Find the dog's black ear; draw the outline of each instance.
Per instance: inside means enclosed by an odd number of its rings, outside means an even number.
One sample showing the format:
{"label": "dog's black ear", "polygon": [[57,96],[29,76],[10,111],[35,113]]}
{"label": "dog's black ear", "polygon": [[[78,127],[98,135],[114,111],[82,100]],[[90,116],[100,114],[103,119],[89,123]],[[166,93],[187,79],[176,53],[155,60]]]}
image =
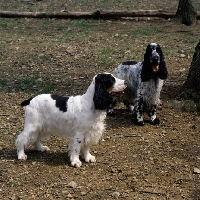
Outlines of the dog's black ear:
{"label": "dog's black ear", "polygon": [[144,55],[143,68],[142,66],[141,77],[142,81],[145,82],[150,80],[152,75],[152,71],[150,61],[150,59],[149,59],[151,55],[152,50],[151,49],[149,45],[148,44],[146,51]]}
{"label": "dog's black ear", "polygon": [[[105,110],[109,107],[113,100],[113,99],[109,94],[107,90],[110,87],[114,84],[114,77],[110,78],[112,77],[108,74],[98,74],[95,78],[95,90],[93,99],[95,108],[101,110]],[[111,80],[108,80],[109,79]]]}
{"label": "dog's black ear", "polygon": [[167,79],[168,75],[168,70],[167,72],[166,64],[165,62],[163,53],[161,48],[158,44],[158,48],[157,46],[156,51],[159,53],[160,57],[160,62],[159,69],[157,73],[159,78],[162,80]]}

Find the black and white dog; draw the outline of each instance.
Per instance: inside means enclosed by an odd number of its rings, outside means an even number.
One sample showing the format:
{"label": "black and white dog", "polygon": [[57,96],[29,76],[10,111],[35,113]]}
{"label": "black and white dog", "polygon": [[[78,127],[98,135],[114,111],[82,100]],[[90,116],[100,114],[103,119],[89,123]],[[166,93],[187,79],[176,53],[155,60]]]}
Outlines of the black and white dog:
{"label": "black and white dog", "polygon": [[18,136],[16,140],[18,159],[26,160],[28,156],[24,153],[24,149],[31,145],[35,146],[38,151],[45,151],[50,149],[46,146],[41,145],[41,140],[47,139],[52,135],[58,134],[69,138],[69,153],[71,165],[76,167],[80,167],[82,163],[79,159],[79,153],[84,158],[86,162],[95,162],[95,157],[89,153],[90,146],[97,143],[101,137],[104,129],[104,122],[106,115],[106,110],[111,103],[113,98],[112,96],[121,95],[126,86],[123,80],[119,79],[108,73],[103,73],[95,76],[92,81],[85,94],[77,96],[64,97],[56,95],[46,94],[42,94],[24,101],[20,105],[26,106],[25,113],[25,122],[24,129]]}
{"label": "black and white dog", "polygon": [[[150,120],[151,124],[159,124],[160,122],[156,115],[157,106],[159,105],[160,101],[160,94],[164,81],[167,77],[168,73],[164,59],[163,53],[160,46],[156,43],[152,43],[147,46],[146,51],[144,55],[144,61],[142,62],[128,61],[121,64],[114,70],[114,76],[127,82],[127,87],[124,94],[123,99],[125,105],[132,111],[134,118],[135,124],[142,126],[144,125],[143,114],[145,105],[146,106]],[[110,107],[108,112],[113,112],[113,107],[115,104],[115,99]]]}

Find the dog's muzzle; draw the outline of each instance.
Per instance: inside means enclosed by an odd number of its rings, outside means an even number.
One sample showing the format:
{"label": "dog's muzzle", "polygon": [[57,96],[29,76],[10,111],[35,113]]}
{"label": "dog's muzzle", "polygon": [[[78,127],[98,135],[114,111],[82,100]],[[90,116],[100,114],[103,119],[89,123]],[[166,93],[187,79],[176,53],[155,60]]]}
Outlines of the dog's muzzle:
{"label": "dog's muzzle", "polygon": [[160,55],[154,50],[153,49],[152,56],[150,58],[150,63],[154,66],[156,66],[160,64]]}

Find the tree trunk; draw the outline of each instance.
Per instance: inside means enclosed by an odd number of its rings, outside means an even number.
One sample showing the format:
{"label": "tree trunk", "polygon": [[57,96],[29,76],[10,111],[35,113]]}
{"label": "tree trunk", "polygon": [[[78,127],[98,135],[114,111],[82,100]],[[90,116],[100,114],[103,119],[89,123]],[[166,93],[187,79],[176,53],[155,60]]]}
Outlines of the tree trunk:
{"label": "tree trunk", "polygon": [[185,25],[189,26],[196,23],[197,15],[197,13],[192,5],[191,0],[179,0],[179,3],[178,8],[176,13],[176,17],[180,23],[185,24]]}
{"label": "tree trunk", "polygon": [[182,88],[181,93],[181,97],[183,97],[187,99],[189,98],[192,99],[197,102],[200,103],[200,40],[195,49],[195,53],[194,53],[192,62],[190,67],[189,72],[187,79]]}

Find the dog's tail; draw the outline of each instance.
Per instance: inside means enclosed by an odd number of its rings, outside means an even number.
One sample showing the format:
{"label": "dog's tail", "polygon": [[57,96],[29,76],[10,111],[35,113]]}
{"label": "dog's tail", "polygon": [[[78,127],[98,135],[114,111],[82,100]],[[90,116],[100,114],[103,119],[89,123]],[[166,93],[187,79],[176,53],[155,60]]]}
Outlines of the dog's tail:
{"label": "dog's tail", "polygon": [[27,100],[23,100],[25,101],[21,102],[21,106],[26,106],[30,104],[30,101],[34,98],[32,97]]}

